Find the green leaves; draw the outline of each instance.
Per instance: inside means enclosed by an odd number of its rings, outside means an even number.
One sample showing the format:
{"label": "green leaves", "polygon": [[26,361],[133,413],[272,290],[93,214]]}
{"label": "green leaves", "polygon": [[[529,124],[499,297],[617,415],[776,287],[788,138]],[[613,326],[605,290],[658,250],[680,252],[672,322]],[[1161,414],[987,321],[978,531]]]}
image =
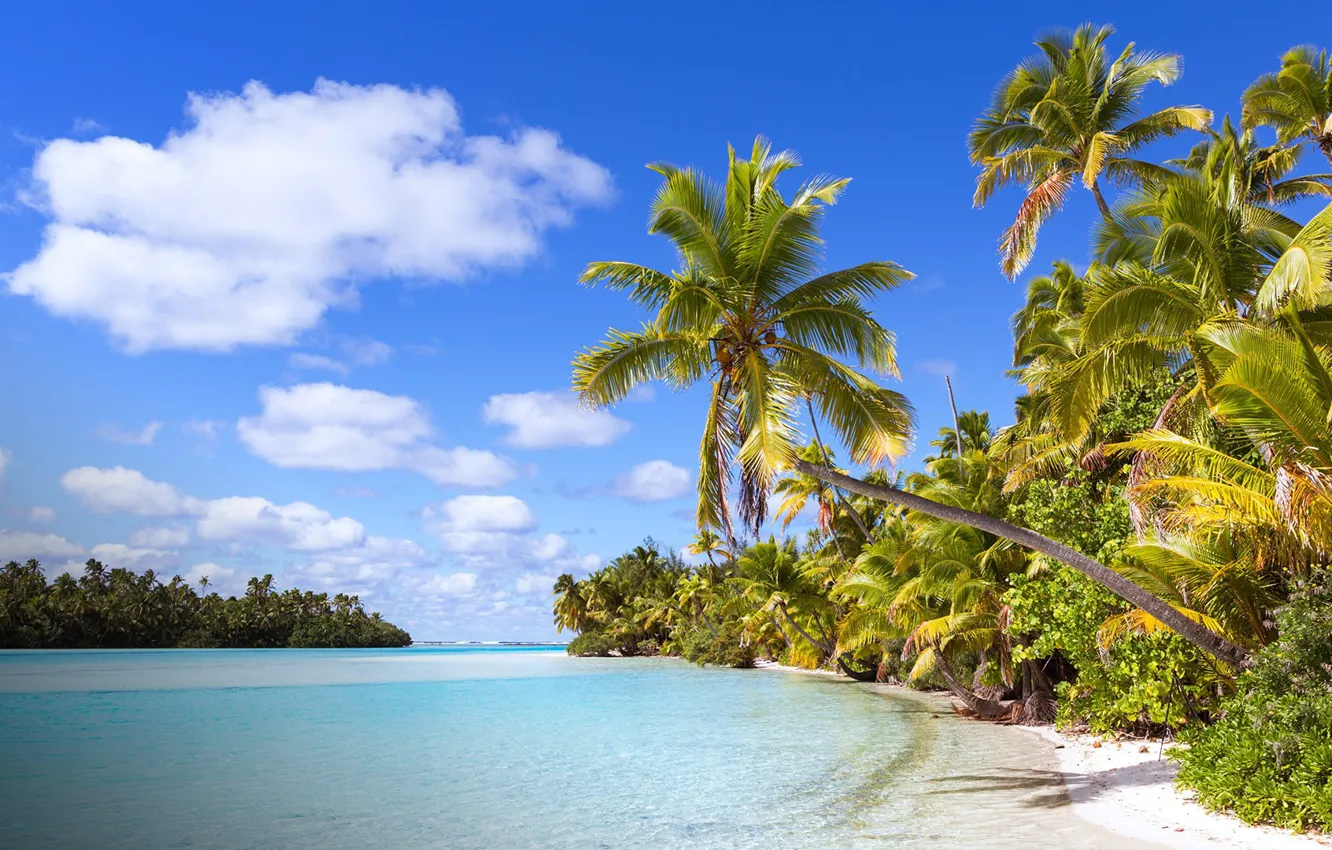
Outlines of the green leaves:
{"label": "green leaves", "polygon": [[757,528],[767,514],[767,498],[777,473],[787,466],[805,440],[797,426],[805,398],[812,398],[857,462],[877,463],[903,454],[910,438],[911,412],[903,397],[881,387],[859,369],[897,376],[894,336],[872,317],[864,301],[895,288],[912,276],[895,263],[879,261],[821,274],[817,271],[823,245],[817,233],[824,209],[836,201],[849,180],[820,175],[803,184],[788,203],[776,188],[779,176],[800,163],[793,151],[772,152],[771,143],[759,136],[748,159],[739,159],[731,148],[725,182],[717,185],[695,169],[653,164],[664,180],[653,204],[649,231],[670,237],[679,254],[682,270],[669,274],[627,262],[592,262],[581,277],[584,283],[603,282],[654,313],[638,332],[612,330],[604,342],[575,356],[573,383],[584,402],[598,407],[614,404],[644,382],[661,380],[680,390],[708,378],[712,390],[700,447],[698,522],[703,527],[730,530],[732,502],[747,525]]}

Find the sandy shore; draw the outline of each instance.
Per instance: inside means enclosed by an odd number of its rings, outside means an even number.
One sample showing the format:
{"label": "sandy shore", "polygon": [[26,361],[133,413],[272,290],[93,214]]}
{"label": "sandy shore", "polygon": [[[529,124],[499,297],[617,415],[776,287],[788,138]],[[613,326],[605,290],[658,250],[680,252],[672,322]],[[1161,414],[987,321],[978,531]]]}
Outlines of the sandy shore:
{"label": "sandy shore", "polygon": [[[1084,820],[1131,839],[1173,848],[1215,848],[1219,850],[1289,850],[1332,847],[1332,836],[1306,836],[1266,827],[1248,825],[1231,816],[1209,811],[1173,786],[1177,765],[1167,759],[1158,762],[1158,742],[1103,740],[1091,735],[1066,735],[1048,727],[1012,727],[1024,729],[1053,746],[1074,813]],[[760,661],[760,669],[816,675],[841,676],[832,671],[812,671]]]}

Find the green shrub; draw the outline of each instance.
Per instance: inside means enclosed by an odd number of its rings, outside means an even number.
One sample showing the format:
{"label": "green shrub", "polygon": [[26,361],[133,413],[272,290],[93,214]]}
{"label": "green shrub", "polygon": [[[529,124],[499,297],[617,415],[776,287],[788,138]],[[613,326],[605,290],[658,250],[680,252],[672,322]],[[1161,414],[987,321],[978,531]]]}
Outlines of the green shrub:
{"label": "green shrub", "polygon": [[1178,783],[1196,790],[1200,801],[1213,808],[1228,810],[1247,822],[1265,822],[1300,830],[1315,828],[1332,831],[1332,576],[1325,574],[1299,591],[1277,616],[1280,640],[1259,652],[1254,667],[1240,676],[1237,695],[1223,703],[1221,720],[1188,736],[1190,748],[1177,750],[1173,756],[1182,763]]}
{"label": "green shrub", "polygon": [[1213,700],[1217,678],[1198,650],[1176,635],[1164,632],[1123,637],[1102,652],[1096,634],[1107,617],[1128,610],[1130,606],[1099,585],[1068,567],[1058,566],[1031,578],[1016,577],[1015,587],[1005,597],[1010,607],[1010,629],[1014,635],[1030,635],[1030,643],[1014,650],[1015,661],[1048,658],[1057,654],[1077,671],[1073,680],[1057,683],[1058,711],[1055,723],[1062,728],[1086,726],[1095,733],[1119,730],[1151,732],[1169,718],[1172,725],[1184,722],[1190,714],[1206,712]]}
{"label": "green shrub", "polygon": [[611,651],[618,648],[617,642],[611,638],[599,632],[588,632],[579,635],[569,643],[566,650],[569,655],[584,657],[605,657],[610,655]]}
{"label": "green shrub", "polygon": [[755,648],[750,642],[743,645],[737,624],[733,622],[728,622],[715,633],[705,626],[692,628],[680,641],[680,653],[682,657],[701,666],[712,665],[747,669],[753,667],[756,656]]}

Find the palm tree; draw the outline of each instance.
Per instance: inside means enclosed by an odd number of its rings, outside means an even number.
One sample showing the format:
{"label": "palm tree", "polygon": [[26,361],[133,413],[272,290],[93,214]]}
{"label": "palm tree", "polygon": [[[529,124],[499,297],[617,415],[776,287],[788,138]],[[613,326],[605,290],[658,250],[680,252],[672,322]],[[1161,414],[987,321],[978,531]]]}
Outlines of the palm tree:
{"label": "palm tree", "polygon": [[582,631],[588,620],[588,601],[579,582],[575,582],[573,575],[565,573],[558,576],[553,589],[556,598],[554,604],[554,623],[558,631],[562,632],[567,629],[576,633]]}
{"label": "palm tree", "polygon": [[718,554],[726,561],[732,560],[733,556],[725,540],[708,528],[700,528],[691,542],[686,548],[687,552],[694,555],[704,555],[713,567],[717,566],[715,558]]}
{"label": "palm tree", "polygon": [[1332,162],[1332,64],[1326,50],[1320,51],[1308,44],[1290,48],[1283,56],[1281,71],[1261,76],[1244,92],[1242,118],[1244,127],[1268,126],[1273,128],[1282,144],[1312,142]]}
{"label": "palm tree", "polygon": [[825,658],[835,654],[835,641],[829,630],[832,605],[822,593],[819,583],[812,580],[802,569],[794,553],[770,540],[751,547],[738,560],[739,575],[732,580],[745,598],[755,605],[759,613],[784,622]]}
{"label": "palm tree", "polygon": [[581,281],[627,291],[633,301],[656,313],[639,331],[613,331],[601,346],[583,351],[574,361],[574,385],[584,402],[599,408],[616,403],[639,384],[659,379],[681,388],[707,378],[711,383],[710,404],[700,452],[698,527],[731,531],[729,494],[734,465],[738,465],[740,519],[755,532],[764,521],[776,471],[788,467],[803,443],[796,422],[807,399],[847,447],[853,461],[874,464],[905,454],[913,413],[903,396],[880,385],[860,370],[897,376],[893,335],[872,318],[864,301],[895,288],[911,275],[894,263],[877,261],[819,275],[817,264],[822,245],[817,229],[826,206],[835,202],[849,180],[820,176],[804,183],[788,203],[775,186],[780,175],[800,163],[794,151],[773,152],[767,140],[759,136],[748,159],[738,159],[732,148],[726,181],[720,187],[695,170],[660,163],[649,166],[665,178],[653,205],[648,232],[665,234],[677,248],[681,267],[670,274],[627,262],[598,262],[588,265]]}
{"label": "palm tree", "polygon": [[597,408],[613,405],[642,383],[662,379],[682,389],[707,378],[712,384],[701,447],[698,519],[702,528],[726,523],[730,460],[740,458],[741,515],[751,521],[762,519],[765,499],[775,475],[787,469],[814,476],[844,490],[1005,538],[1068,565],[1157,618],[1191,642],[1229,664],[1245,666],[1249,653],[1083,553],[1028,529],[965,508],[940,504],[894,486],[859,479],[797,456],[793,410],[801,396],[813,397],[857,462],[873,465],[904,451],[911,423],[909,402],[826,354],[824,348],[891,371],[895,362],[891,334],[869,315],[861,299],[893,288],[910,274],[893,263],[872,263],[813,277],[817,217],[847,181],[824,178],[805,185],[788,205],[777,192],[774,180],[797,161],[792,153],[773,155],[761,139],[750,161],[732,159],[724,192],[693,169],[653,166],[666,178],[654,204],[649,231],[669,234],[680,250],[683,269],[671,275],[630,263],[593,263],[583,275],[584,282],[603,281],[658,313],[640,332],[613,331],[605,343],[574,359],[574,385],[583,402]]}
{"label": "palm tree", "polygon": [[1137,116],[1142,93],[1152,81],[1168,86],[1180,77],[1183,61],[1177,54],[1136,53],[1131,42],[1114,61],[1105,49],[1113,27],[1085,24],[1073,32],[1059,31],[1037,38],[1040,53],[1022,63],[1002,80],[990,106],[978,120],[968,139],[971,160],[982,168],[974,197],[975,206],[983,207],[996,191],[1012,183],[1026,184],[1027,194],[1013,223],[1000,241],[1001,267],[1010,280],[1023,270],[1034,252],[1038,230],[1062,206],[1067,190],[1077,178],[1091,191],[1104,218],[1112,214],[1100,188],[1100,177],[1122,184],[1153,183],[1165,170],[1131,157],[1135,151],[1154,140],[1188,130],[1202,130],[1212,122],[1212,112],[1199,106],[1169,107],[1144,116]]}

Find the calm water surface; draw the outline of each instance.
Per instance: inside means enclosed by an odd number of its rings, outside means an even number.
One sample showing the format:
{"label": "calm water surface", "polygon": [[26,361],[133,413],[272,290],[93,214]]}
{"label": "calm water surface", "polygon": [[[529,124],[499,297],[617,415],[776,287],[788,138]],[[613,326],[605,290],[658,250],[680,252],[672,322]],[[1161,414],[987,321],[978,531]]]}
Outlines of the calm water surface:
{"label": "calm water surface", "polygon": [[185,651],[0,653],[0,847],[9,848],[526,848],[1030,848],[1118,848],[1131,846],[1072,816],[1049,754],[1025,732],[957,720],[928,698],[825,677],[699,668],[673,660],[568,659],[561,651],[434,648],[384,651]]}

